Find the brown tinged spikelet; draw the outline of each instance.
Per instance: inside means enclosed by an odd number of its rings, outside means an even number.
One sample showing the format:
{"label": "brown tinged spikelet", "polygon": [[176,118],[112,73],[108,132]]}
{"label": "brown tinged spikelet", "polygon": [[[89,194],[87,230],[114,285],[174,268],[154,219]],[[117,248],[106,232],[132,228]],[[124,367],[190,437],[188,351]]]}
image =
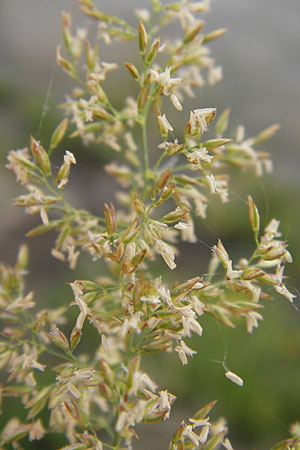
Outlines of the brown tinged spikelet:
{"label": "brown tinged spikelet", "polygon": [[[172,170],[168,169],[167,170],[163,172],[158,180],[156,181],[152,191],[152,195],[151,197],[154,202],[156,196],[158,192],[163,191],[160,198],[167,192],[165,191],[174,192],[175,183],[172,184],[173,187],[170,191],[170,186],[167,186],[172,176]],[[168,193],[167,196],[169,198]],[[157,205],[157,201],[155,204]]]}
{"label": "brown tinged spikelet", "polygon": [[110,114],[102,107],[98,106],[97,108],[91,108],[92,113],[94,118],[102,120],[109,122],[113,122],[115,121],[114,117]]}
{"label": "brown tinged spikelet", "polygon": [[194,40],[199,33],[202,29],[204,25],[204,22],[200,22],[200,23],[190,30],[187,34],[183,41],[183,44],[187,44]]}
{"label": "brown tinged spikelet", "polygon": [[254,233],[255,238],[257,241],[258,232],[259,234],[260,224],[260,218],[258,210],[251,196],[249,194],[248,198],[249,214],[249,218],[252,229]]}
{"label": "brown tinged spikelet", "polygon": [[174,144],[167,148],[165,151],[168,156],[172,156],[177,154],[183,151],[184,150],[184,146],[185,145],[181,144],[174,143]]}
{"label": "brown tinged spikelet", "polygon": [[144,57],[147,47],[148,40],[147,35],[147,33],[144,25],[141,20],[138,25],[138,26],[139,45],[141,54]]}
{"label": "brown tinged spikelet", "polygon": [[94,48],[91,48],[90,44],[87,40],[85,43],[85,51],[86,63],[89,70],[90,71],[92,72],[95,68],[96,64],[98,60],[98,47],[96,43],[94,46]]}
{"label": "brown tinged spikelet", "polygon": [[132,76],[134,79],[138,81],[139,79],[139,73],[135,65],[129,62],[126,62],[125,65],[128,71]]}
{"label": "brown tinged spikelet", "polygon": [[251,268],[247,268],[243,271],[242,278],[244,280],[248,280],[248,281],[257,279],[266,275],[266,272],[258,268],[254,268],[250,267]]}
{"label": "brown tinged spikelet", "polygon": [[104,381],[100,381],[98,385],[98,387],[99,391],[104,398],[108,401],[112,401],[113,400],[113,396],[112,389],[110,389]]}
{"label": "brown tinged spikelet", "polygon": [[38,225],[38,226],[26,233],[26,237],[31,237],[46,233],[47,232],[54,229],[60,227],[58,226],[62,225],[62,221],[58,220],[52,220],[48,225],[42,224]]}
{"label": "brown tinged spikelet", "polygon": [[51,137],[49,148],[49,153],[51,153],[51,151],[57,147],[63,138],[66,132],[68,125],[68,120],[66,117],[57,127],[54,131]]}
{"label": "brown tinged spikelet", "polygon": [[140,355],[135,355],[130,361],[128,366],[128,370],[126,383],[127,391],[129,392],[133,386],[134,382],[134,378],[135,374],[139,371],[140,367],[140,363],[141,359]]}
{"label": "brown tinged spikelet", "polygon": [[70,348],[69,349],[69,344],[67,339],[63,332],[54,324],[52,324],[50,332],[49,331],[48,336],[50,340],[53,344],[61,349],[66,352],[69,352]]}
{"label": "brown tinged spikelet", "polygon": [[139,215],[144,215],[145,211],[145,206],[139,195],[136,193],[134,197],[134,201],[133,205],[136,213]]}
{"label": "brown tinged spikelet", "polygon": [[218,118],[216,124],[216,132],[217,136],[222,136],[223,134],[226,130],[228,126],[231,109],[229,108],[228,108],[224,110]]}
{"label": "brown tinged spikelet", "polygon": [[186,282],[178,284],[175,284],[174,288],[172,291],[172,295],[176,297],[186,295],[192,290],[198,290],[203,289],[204,285],[201,283],[202,279],[201,277],[196,277],[194,278],[186,281]]}
{"label": "brown tinged spikelet", "polygon": [[190,136],[192,133],[192,128],[191,123],[189,120],[186,124],[184,131],[184,136],[185,138]]}
{"label": "brown tinged spikelet", "polygon": [[151,46],[149,51],[146,56],[146,62],[149,64],[154,60],[157,54],[158,49],[160,45],[160,39],[158,38],[156,39],[155,39]]}
{"label": "brown tinged spikelet", "polygon": [[97,81],[93,80],[89,80],[86,84],[90,91],[96,95],[98,99],[101,103],[106,104],[108,101],[107,95],[101,86]]}
{"label": "brown tinged spikelet", "polygon": [[128,226],[128,227],[121,237],[122,242],[125,244],[127,244],[131,242],[136,238],[138,234],[141,230],[141,228],[139,225],[139,220],[136,218],[131,225]]}
{"label": "brown tinged spikelet", "polygon": [[81,339],[82,333],[81,329],[80,329],[75,325],[73,329],[72,330],[70,337],[70,345],[71,351],[75,350],[75,349],[79,343]]}
{"label": "brown tinged spikelet", "polygon": [[105,219],[107,230],[109,234],[113,234],[115,230],[116,226],[116,213],[114,205],[113,205],[111,201],[109,207],[105,202],[104,209]]}
{"label": "brown tinged spikelet", "polygon": [[171,223],[179,221],[183,219],[190,210],[190,208],[181,208],[179,207],[174,210],[175,211],[170,212],[161,218],[161,221],[164,223]]}
{"label": "brown tinged spikelet", "polygon": [[279,129],[280,129],[280,125],[278,124],[273,124],[258,134],[256,138],[255,137],[255,142],[256,144],[261,143],[271,138],[275,134],[276,134]]}
{"label": "brown tinged spikelet", "polygon": [[33,335],[34,335],[40,331],[40,329],[44,327],[45,326],[48,315],[48,311],[42,311],[42,312],[38,314],[36,319],[33,325],[32,330]]}
{"label": "brown tinged spikelet", "polygon": [[163,172],[156,184],[157,188],[157,192],[161,191],[162,190],[166,187],[170,180],[172,176],[172,170],[168,169],[167,170]]}
{"label": "brown tinged spikelet", "polygon": [[75,78],[75,68],[73,64],[72,63],[61,56],[60,47],[61,46],[58,46],[56,52],[56,60],[57,62],[67,74],[73,78]]}
{"label": "brown tinged spikelet", "polygon": [[70,172],[70,165],[68,162],[64,162],[60,168],[58,173],[57,173],[55,178],[59,188],[63,187],[68,181],[69,176]]}
{"label": "brown tinged spikelet", "polygon": [[147,83],[147,85],[142,87],[139,94],[137,101],[138,109],[141,110],[143,109],[147,101],[149,89],[149,85]]}
{"label": "brown tinged spikelet", "polygon": [[116,253],[116,258],[117,256],[118,262],[122,257],[124,252],[124,248],[125,248],[124,244],[121,240],[118,245]]}
{"label": "brown tinged spikelet", "polygon": [[101,358],[99,362],[100,368],[101,373],[105,382],[109,387],[113,387],[115,382],[115,377],[113,372],[109,365],[105,360],[104,358]]}
{"label": "brown tinged spikelet", "polygon": [[196,179],[183,174],[179,175],[175,175],[174,177],[175,181],[183,185],[195,185],[199,184],[199,180],[198,182]]}
{"label": "brown tinged spikelet", "polygon": [[72,42],[72,37],[70,32],[71,18],[71,14],[64,11],[62,11],[61,18],[61,22],[62,26],[64,43],[67,51],[69,52],[71,48]]}
{"label": "brown tinged spikelet", "polygon": [[205,43],[212,40],[220,37],[226,33],[228,31],[224,28],[219,28],[221,29],[214,30],[214,31],[204,35],[203,38],[202,43]]}
{"label": "brown tinged spikelet", "polygon": [[145,249],[142,250],[134,256],[130,262],[131,265],[134,266],[139,266],[144,259],[147,254],[147,250]]}
{"label": "brown tinged spikelet", "polygon": [[215,148],[223,146],[232,142],[232,139],[223,139],[219,138],[221,139],[211,139],[204,142],[203,143],[204,146],[208,149],[215,149]]}
{"label": "brown tinged spikelet", "polygon": [[30,138],[31,151],[33,156],[35,160],[39,165],[43,172],[47,177],[51,176],[51,166],[49,158],[47,153],[45,149],[41,146],[39,142],[34,139],[32,135]]}
{"label": "brown tinged spikelet", "polygon": [[154,202],[155,207],[160,205],[167,201],[169,198],[173,196],[175,192],[176,185],[175,183],[171,183],[171,184],[164,188],[158,200]]}

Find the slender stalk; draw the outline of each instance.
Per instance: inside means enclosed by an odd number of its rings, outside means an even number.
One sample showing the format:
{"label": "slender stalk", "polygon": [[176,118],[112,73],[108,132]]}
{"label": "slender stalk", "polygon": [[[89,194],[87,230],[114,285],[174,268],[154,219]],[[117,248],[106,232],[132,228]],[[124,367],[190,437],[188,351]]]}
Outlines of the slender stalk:
{"label": "slender stalk", "polygon": [[143,159],[144,163],[144,175],[146,179],[149,168],[149,162],[148,149],[147,130],[146,121],[147,123],[147,117],[145,114],[144,119],[141,124],[142,138]]}
{"label": "slender stalk", "polygon": [[157,160],[153,169],[154,172],[156,172],[165,156],[165,153],[162,153]]}

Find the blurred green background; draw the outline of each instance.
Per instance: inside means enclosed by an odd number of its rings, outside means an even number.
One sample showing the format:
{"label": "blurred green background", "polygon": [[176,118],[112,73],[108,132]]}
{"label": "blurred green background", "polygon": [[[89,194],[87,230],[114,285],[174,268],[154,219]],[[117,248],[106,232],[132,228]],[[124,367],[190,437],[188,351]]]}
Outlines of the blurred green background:
{"label": "blurred green background", "polygon": [[[221,39],[212,43],[212,53],[224,70],[224,80],[218,85],[202,89],[192,103],[184,102],[185,110],[214,106],[220,111],[229,105],[232,109],[232,132],[237,125],[245,124],[248,137],[275,122],[282,124],[278,135],[264,145],[264,149],[271,152],[274,163],[274,174],[257,179],[252,175],[233,174],[231,185],[231,203],[222,206],[218,201],[209,207],[208,221],[198,221],[197,234],[200,241],[194,245],[181,245],[181,253],[176,274],[181,279],[205,273],[210,254],[209,248],[220,237],[233,258],[251,251],[252,239],[248,223],[246,196],[250,192],[260,209],[264,226],[273,216],[280,220],[284,238],[289,240],[295,263],[287,268],[288,287],[295,294],[299,288],[299,226],[300,212],[299,147],[300,65],[299,51],[300,31],[298,24],[300,5],[299,0],[253,0],[249,3],[238,0],[213,1],[212,10],[207,16],[206,31],[225,26],[229,32]],[[226,417],[230,430],[230,438],[235,449],[263,450],[287,436],[286,427],[300,418],[300,330],[300,314],[282,297],[266,304],[263,321],[253,335],[248,335],[243,324],[232,330],[222,328],[211,318],[203,318],[204,335],[193,339],[191,346],[199,352],[186,368],[174,355],[156,356],[145,361],[145,366],[163,389],[168,389],[178,397],[169,421],[159,425],[141,427],[141,438],[134,448],[146,450],[165,450],[173,432],[183,418],[188,419],[204,402],[219,399],[212,417]],[[22,192],[12,176],[4,167],[8,150],[26,147],[30,133],[43,142],[47,142],[54,126],[62,119],[62,113],[56,106],[71,89],[68,77],[55,65],[55,48],[60,41],[60,10],[71,10],[75,22],[86,27],[89,22],[79,14],[75,0],[27,1],[20,4],[19,0],[3,0],[0,4],[0,157],[1,161],[0,184],[0,256],[3,261],[12,263],[25,234],[39,220],[11,206],[12,198]],[[78,277],[84,279],[100,273],[102,264],[88,262],[88,257],[82,256],[75,273],[49,255],[55,235],[50,234],[29,240],[31,255],[29,289],[34,289],[37,302],[57,304],[72,297],[65,283]],[[112,200],[115,186],[103,171],[102,165],[110,160],[111,152],[103,153],[101,148],[84,148],[80,141],[67,142],[67,148],[76,154],[78,165],[73,170],[67,191],[70,200],[76,205],[102,215],[104,201]],[[135,46],[121,44],[113,50],[101,48],[102,59],[108,62],[118,61],[121,68],[119,75],[113,73],[109,87],[112,103],[120,105],[125,92],[134,92],[134,85],[123,68],[124,51],[132,52],[132,59],[127,53],[126,60],[136,60]],[[99,6],[106,11],[125,15],[133,24],[132,8],[147,6],[147,1],[98,1]],[[241,389],[226,379],[221,365],[210,360],[223,360],[225,350],[224,341],[228,349],[228,366],[245,379],[245,388]],[[180,127],[179,115],[175,113],[172,119]],[[51,442],[49,448],[58,447]],[[40,448],[38,443],[30,447]]]}

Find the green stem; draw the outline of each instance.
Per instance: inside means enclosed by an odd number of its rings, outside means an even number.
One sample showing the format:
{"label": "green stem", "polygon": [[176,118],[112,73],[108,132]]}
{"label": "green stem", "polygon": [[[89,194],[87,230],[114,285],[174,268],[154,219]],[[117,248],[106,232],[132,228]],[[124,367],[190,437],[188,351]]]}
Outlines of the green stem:
{"label": "green stem", "polygon": [[153,172],[156,172],[165,156],[165,152],[163,152],[159,157],[157,160],[153,169]]}
{"label": "green stem", "polygon": [[43,351],[54,356],[58,358],[60,358],[72,363],[77,362],[76,357],[75,359],[68,356],[66,356],[57,352],[46,347],[41,348],[41,350],[42,351]]}
{"label": "green stem", "polygon": [[118,449],[122,441],[122,437],[120,437],[119,433],[115,432],[114,447],[112,448],[116,449],[114,448]]}
{"label": "green stem", "polygon": [[144,168],[144,175],[146,179],[147,175],[149,167],[148,144],[147,137],[147,128],[146,124],[147,120],[147,114],[145,114],[144,118],[141,124],[142,132],[142,146],[143,150]]}
{"label": "green stem", "polygon": [[172,171],[174,172],[178,172],[183,170],[187,170],[190,169],[190,165],[188,164],[184,164],[173,168]]}

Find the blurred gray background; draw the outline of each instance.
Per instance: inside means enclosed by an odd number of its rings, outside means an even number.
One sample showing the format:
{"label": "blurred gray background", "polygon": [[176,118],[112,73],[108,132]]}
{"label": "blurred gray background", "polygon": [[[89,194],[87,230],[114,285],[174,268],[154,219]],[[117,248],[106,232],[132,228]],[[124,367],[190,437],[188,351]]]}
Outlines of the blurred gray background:
{"label": "blurred gray background", "polygon": [[[300,190],[299,168],[300,96],[300,0],[214,0],[211,11],[206,17],[206,31],[225,26],[229,33],[211,44],[212,54],[223,67],[224,79],[219,85],[205,88],[199,92],[197,107],[215,106],[221,111],[229,105],[232,109],[232,125],[245,124],[248,137],[273,123],[280,123],[281,128],[276,137],[264,145],[264,149],[271,152],[274,163],[274,174],[259,180],[249,175],[233,186],[233,206],[219,207],[199,232],[199,236],[209,245],[213,245],[218,235],[227,241],[247,243],[252,237],[243,235],[248,216],[244,200],[246,193],[252,193],[260,208],[265,222],[273,216],[281,220],[284,237],[289,239],[295,263],[287,272],[290,277],[289,288],[299,287],[300,256],[299,252]],[[265,314],[266,322],[251,336],[246,335],[244,327],[225,335],[236,370],[247,374],[252,394],[245,391],[234,391],[224,383],[224,375],[218,366],[211,363],[208,358],[222,359],[224,350],[218,330],[212,322],[200,345],[199,352],[209,349],[208,356],[193,360],[189,368],[183,368],[168,360],[173,386],[169,386],[169,372],[164,372],[166,387],[182,394],[179,412],[175,413],[174,429],[183,411],[187,416],[200,405],[217,397],[226,408],[217,410],[217,414],[227,416],[232,429],[234,448],[264,450],[286,435],[284,427],[278,424],[277,419],[287,425],[299,417],[300,386],[294,384],[300,370],[299,363],[300,351],[299,316],[291,306],[281,299],[269,305]],[[11,199],[21,192],[10,173],[3,169],[8,150],[26,147],[30,133],[37,134],[41,130],[41,139],[49,136],[48,128],[57,125],[62,115],[55,105],[64,101],[64,94],[71,90],[69,79],[55,64],[55,47],[61,42],[60,17],[62,10],[72,11],[74,22],[86,26],[89,22],[79,14],[76,0],[0,0],[0,214],[0,260],[12,262],[25,233],[37,220],[11,206]],[[75,274],[48,255],[55,236],[30,239],[32,279],[30,283],[44,301],[53,300],[53,276],[57,285],[76,278]],[[101,214],[109,187],[107,178],[95,163],[97,157],[93,154],[80,155],[81,144],[77,142],[81,171],[76,168],[70,182],[70,193],[81,207],[90,208]],[[133,23],[132,9],[147,6],[147,1],[98,0],[99,7],[106,11],[126,16]],[[156,445],[147,443],[147,434],[137,447],[145,450],[166,448],[167,443],[164,432],[158,429]],[[183,256],[199,260],[199,253],[204,255],[205,265],[209,255],[209,249],[182,249]],[[122,52],[114,48],[114,54],[105,53],[109,62],[117,60],[123,65]],[[40,130],[40,120],[50,82],[51,88],[45,118]],[[82,279],[96,270],[80,266]],[[240,211],[241,204],[245,218],[231,221]],[[116,84],[114,101],[118,104],[118,88]],[[207,392],[198,391],[201,385],[207,386]],[[69,295],[68,288],[62,288],[63,295]],[[163,368],[166,361],[158,358],[159,363]],[[259,403],[265,404],[265,411]]]}

